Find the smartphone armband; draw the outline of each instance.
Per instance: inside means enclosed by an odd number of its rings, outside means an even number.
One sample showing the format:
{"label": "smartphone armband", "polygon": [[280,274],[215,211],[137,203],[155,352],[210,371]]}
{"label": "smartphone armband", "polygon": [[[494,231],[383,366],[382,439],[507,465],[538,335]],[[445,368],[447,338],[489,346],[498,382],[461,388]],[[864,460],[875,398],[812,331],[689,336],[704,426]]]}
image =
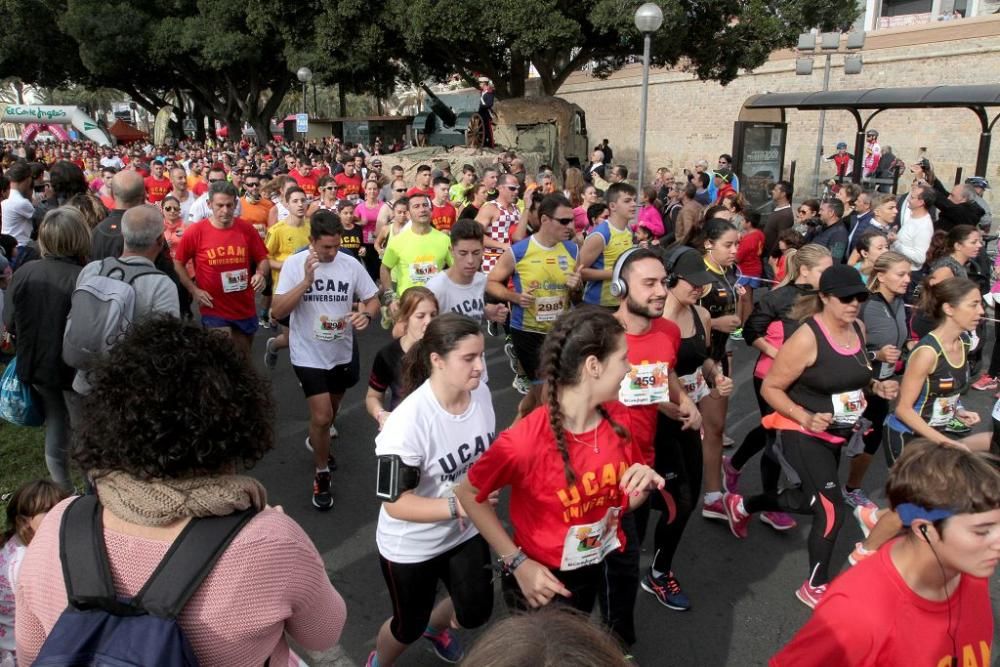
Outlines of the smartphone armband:
{"label": "smartphone armband", "polygon": [[381,499],[390,502],[396,501],[403,492],[414,489],[418,486],[420,478],[420,468],[405,464],[398,455],[383,455],[377,457],[377,473],[376,496]]}

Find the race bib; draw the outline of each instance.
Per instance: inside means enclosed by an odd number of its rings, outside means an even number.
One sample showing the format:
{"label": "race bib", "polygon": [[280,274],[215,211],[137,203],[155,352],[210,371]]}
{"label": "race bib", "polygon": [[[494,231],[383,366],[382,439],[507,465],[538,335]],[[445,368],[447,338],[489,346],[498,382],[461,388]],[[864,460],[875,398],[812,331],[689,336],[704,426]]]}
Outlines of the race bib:
{"label": "race bib", "polygon": [[422,262],[415,262],[410,265],[410,278],[413,283],[422,285],[428,282],[430,278],[438,272],[438,267],[436,263],[432,261],[426,261]]}
{"label": "race bib", "polygon": [[685,391],[692,401],[696,403],[709,394],[710,390],[704,377],[702,368],[700,367],[693,373],[679,377],[679,379]]}
{"label": "race bib", "polygon": [[955,394],[950,396],[940,397],[934,399],[932,407],[932,412],[928,423],[931,427],[938,428],[947,426],[956,416],[960,395]]}
{"label": "race bib", "polygon": [[349,324],[345,318],[332,318],[326,315],[320,315],[316,320],[314,326],[314,336],[316,340],[326,342],[333,342],[345,339]]}
{"label": "race bib", "polygon": [[564,298],[561,296],[552,296],[548,297],[537,297],[535,301],[535,320],[540,323],[556,321],[562,315],[564,304]]}
{"label": "race bib", "polygon": [[245,291],[248,287],[248,268],[242,268],[235,270],[222,272],[221,277],[223,292],[228,293],[240,292]]}
{"label": "race bib", "polygon": [[565,540],[560,569],[568,571],[599,563],[613,550],[619,548],[618,527],[621,507],[611,507],[602,520],[589,524],[576,525],[569,528]]}
{"label": "race bib", "polygon": [[836,394],[831,397],[833,408],[833,424],[840,426],[853,426],[862,415],[867,405],[863,390],[859,389],[858,390]]}
{"label": "race bib", "polygon": [[651,363],[646,362],[636,365],[632,364],[630,370],[623,379],[620,386],[619,401],[627,406],[658,404],[669,399],[668,379],[669,367],[667,363],[661,362]]}

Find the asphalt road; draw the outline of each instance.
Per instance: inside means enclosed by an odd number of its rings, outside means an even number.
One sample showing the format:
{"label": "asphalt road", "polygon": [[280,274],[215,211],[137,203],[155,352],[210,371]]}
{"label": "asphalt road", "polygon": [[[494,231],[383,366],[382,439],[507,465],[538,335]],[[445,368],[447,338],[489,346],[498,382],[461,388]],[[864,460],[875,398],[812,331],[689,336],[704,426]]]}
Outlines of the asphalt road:
{"label": "asphalt road", "polygon": [[[780,534],[754,519],[748,540],[736,541],[723,522],[707,520],[693,515],[674,561],[674,569],[694,607],[685,614],[661,607],[652,596],[640,590],[636,613],[639,641],[632,650],[640,665],[710,667],[764,665],[807,619],[810,612],[793,595],[807,574],[806,537],[810,519],[803,518],[796,529]],[[255,341],[254,364],[271,378],[277,409],[276,446],[251,473],[267,486],[270,504],[279,504],[304,527],[324,558],[332,582],[348,603],[348,621],[339,647],[311,660],[315,665],[363,666],[379,627],[390,613],[390,603],[379,568],[375,540],[379,501],[375,498],[374,422],[365,412],[363,402],[367,377],[376,351],[390,340],[388,333],[376,326],[361,334],[362,382],[347,393],[336,423],[340,436],[333,443],[340,469],[333,476],[334,509],[324,514],[311,507],[312,461],[304,446],[309,412],[285,351],[276,370],[267,373],[261,360],[268,331],[259,332]],[[752,353],[743,343],[733,344],[736,359],[735,392],[729,410],[728,433],[738,442],[759,420],[750,378]],[[511,387],[512,374],[502,350],[502,339],[487,337],[487,361],[499,429],[511,422],[519,397]],[[873,499],[884,505],[885,462],[878,454],[864,485]],[[397,664],[406,667],[442,665],[423,640],[408,651]],[[846,569],[846,557],[862,534],[854,522],[849,520],[841,535],[833,561]],[[971,391],[964,401],[968,408],[979,411],[988,425],[993,393]],[[760,490],[756,459],[748,465],[740,485],[744,493]],[[1000,587],[995,576],[991,588],[994,610],[1000,597]],[[643,566],[651,559],[651,537],[647,537]],[[501,618],[507,612],[498,602],[493,618]],[[471,644],[476,632],[461,632],[461,638]]]}

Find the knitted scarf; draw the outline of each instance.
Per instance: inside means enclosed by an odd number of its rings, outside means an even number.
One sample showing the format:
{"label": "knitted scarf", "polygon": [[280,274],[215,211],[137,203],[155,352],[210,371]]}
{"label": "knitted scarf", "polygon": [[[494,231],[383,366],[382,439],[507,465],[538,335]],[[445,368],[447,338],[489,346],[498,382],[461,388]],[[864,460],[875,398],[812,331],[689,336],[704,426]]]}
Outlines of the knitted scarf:
{"label": "knitted scarf", "polygon": [[228,475],[208,476],[179,479],[143,481],[121,471],[97,473],[95,484],[102,505],[117,518],[130,523],[146,526],[164,526],[189,517],[223,516],[252,507],[259,511],[267,505],[266,488],[256,479],[242,475]]}

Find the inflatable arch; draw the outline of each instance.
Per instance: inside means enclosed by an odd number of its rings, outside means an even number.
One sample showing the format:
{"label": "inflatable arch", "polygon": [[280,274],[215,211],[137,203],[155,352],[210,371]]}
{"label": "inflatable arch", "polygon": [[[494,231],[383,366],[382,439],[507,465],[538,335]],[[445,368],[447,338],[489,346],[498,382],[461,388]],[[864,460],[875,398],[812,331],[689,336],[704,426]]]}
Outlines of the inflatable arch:
{"label": "inflatable arch", "polygon": [[111,140],[105,131],[79,107],[71,106],[31,105],[5,105],[0,116],[0,122],[28,124],[23,136],[29,139],[47,126],[50,131],[61,140],[68,140],[68,135],[58,125],[71,125],[83,136],[101,146],[111,146]]}

